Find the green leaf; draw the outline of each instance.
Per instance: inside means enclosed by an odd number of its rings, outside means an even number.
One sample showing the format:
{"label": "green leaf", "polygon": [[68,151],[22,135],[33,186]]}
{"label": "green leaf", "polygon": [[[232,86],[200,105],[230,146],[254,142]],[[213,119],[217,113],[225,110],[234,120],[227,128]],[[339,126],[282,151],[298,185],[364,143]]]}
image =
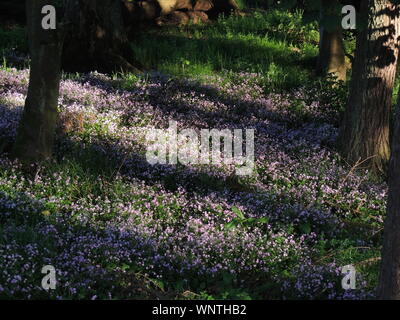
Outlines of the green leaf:
{"label": "green leaf", "polygon": [[237,217],[241,219],[245,219],[245,217],[242,211],[238,209],[238,208],[234,206],[233,208],[232,206],[232,212],[236,214]]}
{"label": "green leaf", "polygon": [[253,225],[257,223],[258,221],[258,219],[254,218],[247,218],[245,221],[245,223],[249,225]]}
{"label": "green leaf", "polygon": [[269,222],[269,218],[265,217],[261,218],[260,219],[259,217],[258,222],[262,224],[267,224]]}
{"label": "green leaf", "polygon": [[156,279],[152,279],[152,281],[157,287],[163,291],[164,291],[165,287],[164,283],[160,280]]}
{"label": "green leaf", "polygon": [[235,219],[230,222],[224,225],[225,230],[229,230],[235,228],[240,222],[236,219]]}
{"label": "green leaf", "polygon": [[131,267],[127,264],[123,264],[121,269],[124,271],[131,269],[129,268]]}

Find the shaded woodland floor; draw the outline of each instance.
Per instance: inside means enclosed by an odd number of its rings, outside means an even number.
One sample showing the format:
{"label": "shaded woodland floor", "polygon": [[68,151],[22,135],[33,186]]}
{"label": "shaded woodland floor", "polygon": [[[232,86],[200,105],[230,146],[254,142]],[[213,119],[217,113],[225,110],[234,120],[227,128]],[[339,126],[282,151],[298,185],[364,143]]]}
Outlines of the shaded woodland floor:
{"label": "shaded woodland floor", "polygon": [[[339,156],[335,148],[339,120],[347,90],[346,83],[336,87],[313,77],[312,70],[317,49],[315,25],[302,25],[300,14],[273,12],[242,18],[226,18],[211,26],[191,26],[179,32],[173,29],[156,34],[152,31],[132,44],[139,59],[154,71],[141,75],[65,74],[61,86],[59,105],[61,114],[54,160],[27,173],[7,157],[8,147],[14,138],[27,91],[28,70],[23,67],[15,70],[5,59],[0,72],[0,262],[0,298],[112,299],[123,298],[218,299],[355,299],[372,297],[376,286],[387,186],[364,171],[349,167]],[[167,128],[171,119],[177,121],[178,128],[255,129],[255,171],[253,176],[241,177],[234,175],[234,167],[218,166],[149,165],[145,158],[146,146],[145,135],[149,127]],[[41,289],[41,266],[53,264],[57,271],[58,289],[47,293]],[[357,266],[357,290],[344,291],[341,287],[341,267],[350,264]],[[242,222],[232,228],[226,227],[238,219]]]}

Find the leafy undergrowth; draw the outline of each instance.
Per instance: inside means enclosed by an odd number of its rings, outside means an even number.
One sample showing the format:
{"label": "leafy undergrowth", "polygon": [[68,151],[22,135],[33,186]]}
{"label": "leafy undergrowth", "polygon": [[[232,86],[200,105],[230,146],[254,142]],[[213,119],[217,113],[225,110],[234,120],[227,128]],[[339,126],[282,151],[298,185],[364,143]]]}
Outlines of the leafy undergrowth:
{"label": "leafy undergrowth", "polygon": [[278,10],[261,11],[257,10],[251,15],[243,17],[234,16],[223,18],[214,24],[194,25],[178,29],[174,27],[138,33],[133,46],[135,57],[149,69],[157,70],[174,76],[203,78],[207,80],[207,76],[220,74],[227,70],[233,71],[233,75],[244,71],[248,73],[257,73],[259,81],[263,81],[263,89],[269,91],[284,90],[295,87],[307,81],[311,76],[318,50],[319,32],[315,23],[303,24],[301,10],[295,13]]}
{"label": "leafy undergrowth", "polygon": [[[238,84],[213,81],[207,87],[193,81],[174,80],[154,74],[130,83],[130,89],[123,80],[94,73],[62,81],[60,103],[61,119],[59,127],[55,160],[45,165],[25,170],[2,155],[0,177],[1,247],[0,296],[8,298],[132,298],[156,296],[175,298],[366,298],[376,283],[376,261],[379,251],[386,186],[370,180],[365,172],[355,172],[342,163],[332,146],[338,130],[334,124],[339,112],[317,101],[309,103],[310,92],[299,89],[294,93],[265,95],[254,79],[255,75],[246,73]],[[253,175],[239,178],[233,174],[235,168],[224,166],[174,165],[151,165],[146,162],[145,130],[152,127],[167,128],[171,119],[177,121],[179,128],[255,128],[255,170]],[[1,102],[0,135],[5,146],[13,141],[27,88],[28,71],[2,70],[0,74]],[[350,292],[341,290],[341,265],[357,265],[359,273],[358,289]],[[58,280],[57,289],[47,293],[40,288],[41,267],[48,264],[56,266]]]}
{"label": "leafy undergrowth", "polygon": [[[8,67],[0,69],[0,275],[0,298],[115,299],[145,298],[185,299],[360,299],[372,297],[376,284],[387,186],[370,178],[368,173],[350,167],[340,159],[334,148],[340,114],[346,94],[346,87],[310,79],[306,61],[316,53],[313,27],[298,28],[299,21],[277,11],[267,17],[261,14],[252,18],[227,18],[212,26],[194,26],[186,30],[188,36],[162,35],[138,46],[154,68],[175,75],[171,77],[157,72],[141,75],[65,75],[61,84],[59,104],[60,118],[54,158],[51,162],[27,169],[9,159],[7,154],[14,139],[28,86],[28,70],[16,70]],[[255,167],[253,175],[241,177],[235,175],[235,167],[220,165],[150,165],[146,160],[146,131],[151,128],[168,128],[170,120],[177,121],[178,128],[255,129]],[[346,291],[342,289],[341,266],[353,264],[357,270],[357,289]],[[43,265],[53,265],[57,271],[57,288],[46,293],[41,287]],[[172,43],[182,43],[184,48],[178,52]],[[227,55],[217,58],[224,49]]]}

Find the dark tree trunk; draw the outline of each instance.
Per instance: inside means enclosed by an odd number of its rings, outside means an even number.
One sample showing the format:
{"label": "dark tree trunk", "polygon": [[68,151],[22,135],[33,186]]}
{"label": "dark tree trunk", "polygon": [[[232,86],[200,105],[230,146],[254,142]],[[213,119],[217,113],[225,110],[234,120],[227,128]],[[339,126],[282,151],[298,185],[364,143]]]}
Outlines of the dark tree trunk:
{"label": "dark tree trunk", "polygon": [[[346,80],[346,75],[347,71],[345,57],[345,52],[343,42],[343,35],[342,31],[340,10],[341,6],[338,1],[324,0],[322,3],[320,32],[319,55],[317,66],[317,74],[322,75],[331,74],[335,75],[338,80]],[[330,22],[331,26],[326,26],[327,22]]]}
{"label": "dark tree trunk", "polygon": [[384,241],[382,253],[382,259],[380,276],[378,290],[378,297],[381,299],[393,299],[400,300],[400,97],[397,104],[397,110],[394,133],[392,141],[392,147],[391,158],[389,168],[389,191],[387,209],[387,215],[384,230]]}
{"label": "dark tree trunk", "polygon": [[130,47],[124,22],[122,10],[124,3],[120,0],[79,0],[75,1],[69,1],[70,5],[67,9],[67,15],[71,17],[71,29],[68,36],[65,40],[62,65],[64,70],[76,72],[76,71],[83,72],[96,70],[101,72],[124,71],[139,72],[140,66],[134,59],[133,52]]}
{"label": "dark tree trunk", "polygon": [[19,127],[16,141],[14,147],[14,155],[24,162],[34,162],[43,160],[51,156],[55,128],[57,121],[57,111],[59,91],[60,75],[60,66],[62,47],[62,34],[57,30],[44,30],[42,27],[42,7],[49,4],[53,5],[58,1],[52,0],[37,0],[33,1],[27,1],[27,16],[29,43],[31,56],[30,78],[28,92],[22,117]]}
{"label": "dark tree trunk", "polygon": [[338,144],[343,155],[351,164],[362,163],[362,167],[370,168],[374,172],[385,172],[390,153],[389,140],[389,121],[392,104],[392,97],[398,54],[399,16],[400,5],[393,4],[388,0],[370,0],[362,3],[361,13],[369,25],[358,34],[355,61],[353,69],[349,97],[340,132]]}

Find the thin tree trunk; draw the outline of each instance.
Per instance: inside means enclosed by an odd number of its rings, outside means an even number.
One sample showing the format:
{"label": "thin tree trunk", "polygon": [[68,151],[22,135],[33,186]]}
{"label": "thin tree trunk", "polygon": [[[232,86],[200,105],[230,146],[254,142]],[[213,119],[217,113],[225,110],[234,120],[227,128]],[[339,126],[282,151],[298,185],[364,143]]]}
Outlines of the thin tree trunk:
{"label": "thin tree trunk", "polygon": [[[346,80],[346,75],[347,71],[345,57],[345,52],[343,42],[343,34],[341,25],[340,6],[339,1],[325,0],[322,3],[322,8],[321,12],[322,18],[320,30],[319,56],[317,66],[317,74],[322,75],[331,74],[335,75],[338,80]],[[330,18],[333,23],[333,27],[327,28],[324,24]]]}
{"label": "thin tree trunk", "polygon": [[349,97],[339,137],[338,144],[343,156],[352,164],[363,162],[363,166],[369,168],[374,172],[385,172],[390,155],[389,138],[389,121],[392,104],[392,97],[398,54],[399,18],[399,4],[393,4],[388,0],[371,0],[362,2],[361,13],[364,19],[368,22],[368,26],[358,34],[355,61],[352,76]]}
{"label": "thin tree trunk", "polygon": [[20,123],[14,148],[14,155],[24,162],[34,162],[43,160],[51,156],[55,129],[57,121],[57,111],[59,91],[60,75],[60,66],[62,47],[62,40],[59,30],[44,30],[42,27],[42,9],[46,4],[54,5],[58,1],[42,0],[31,0],[26,3],[29,42],[31,57],[30,78],[28,92],[22,117]]}
{"label": "thin tree trunk", "polygon": [[381,299],[393,299],[400,300],[400,97],[397,104],[397,110],[394,133],[392,141],[392,150],[389,168],[389,190],[387,210],[387,215],[384,228],[384,241],[382,255],[381,269],[378,290],[378,297]]}

